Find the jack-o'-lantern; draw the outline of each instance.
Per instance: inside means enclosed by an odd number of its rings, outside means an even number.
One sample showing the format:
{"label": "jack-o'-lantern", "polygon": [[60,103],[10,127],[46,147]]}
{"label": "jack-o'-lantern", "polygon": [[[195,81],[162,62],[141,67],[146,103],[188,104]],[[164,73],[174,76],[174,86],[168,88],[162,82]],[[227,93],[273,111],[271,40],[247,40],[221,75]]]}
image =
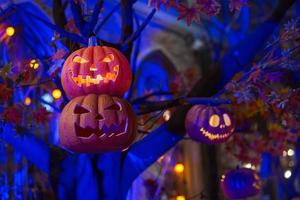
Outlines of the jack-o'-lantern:
{"label": "jack-o'-lantern", "polygon": [[194,105],[188,112],[186,116],[185,123],[185,127],[187,132],[191,139],[208,144],[218,144],[223,142],[227,140],[231,136],[234,131],[234,127],[233,120],[230,114],[224,110],[220,108],[212,106]]}
{"label": "jack-o'-lantern", "polygon": [[243,199],[249,197],[254,196],[259,193],[260,190],[262,185],[261,180],[257,173],[253,170],[245,168],[236,168],[238,169],[231,170],[221,177],[221,188],[226,197],[230,199]]}
{"label": "jack-o'-lantern", "polygon": [[132,79],[132,75],[129,63],[125,56],[120,52],[118,50],[111,47],[101,46],[90,46],[88,47],[79,49],[71,54],[67,59],[64,64],[61,77],[62,85],[68,97],[72,98],[89,94],[107,94],[120,97],[129,89]]}
{"label": "jack-o'-lantern", "polygon": [[59,125],[60,141],[61,145],[70,150],[76,152],[92,152],[90,153],[124,150],[129,147],[135,138],[136,132],[136,120],[134,112],[130,104],[124,100],[106,95],[100,95],[90,94],[86,96],[77,97],[70,101],[64,108],[61,114]]}

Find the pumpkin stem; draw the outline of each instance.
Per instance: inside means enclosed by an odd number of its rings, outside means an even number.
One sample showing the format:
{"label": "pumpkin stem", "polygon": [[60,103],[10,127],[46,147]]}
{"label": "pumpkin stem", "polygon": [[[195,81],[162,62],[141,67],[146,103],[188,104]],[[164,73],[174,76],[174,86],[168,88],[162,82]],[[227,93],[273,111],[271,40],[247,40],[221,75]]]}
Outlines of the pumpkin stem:
{"label": "pumpkin stem", "polygon": [[88,40],[88,44],[89,48],[91,46],[97,46],[97,40],[96,35],[92,34],[89,38]]}

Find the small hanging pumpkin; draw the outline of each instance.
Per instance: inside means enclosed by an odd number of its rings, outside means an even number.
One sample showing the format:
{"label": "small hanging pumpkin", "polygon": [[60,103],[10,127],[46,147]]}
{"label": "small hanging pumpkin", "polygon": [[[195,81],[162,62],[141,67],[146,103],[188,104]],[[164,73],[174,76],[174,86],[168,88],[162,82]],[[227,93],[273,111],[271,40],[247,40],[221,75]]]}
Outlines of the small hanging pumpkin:
{"label": "small hanging pumpkin", "polygon": [[227,140],[231,136],[234,131],[234,127],[232,118],[230,114],[221,108],[210,106],[198,105],[194,105],[188,112],[186,116],[185,123],[185,127],[188,134],[192,139],[201,142],[208,144],[218,144],[223,142]]}
{"label": "small hanging pumpkin", "polygon": [[68,103],[64,108],[61,114],[59,125],[60,141],[61,145],[74,152],[91,152],[91,153],[123,150],[129,147],[135,138],[136,132],[136,120],[134,112],[130,104],[124,100],[106,95],[100,95],[90,94],[88,95],[75,98]]}
{"label": "small hanging pumpkin", "polygon": [[79,49],[71,54],[64,63],[61,77],[62,85],[68,97],[72,98],[89,94],[107,94],[120,97],[129,89],[132,79],[132,75],[129,63],[125,56],[120,52],[118,50],[111,47],[101,46],[91,46]]}
{"label": "small hanging pumpkin", "polygon": [[261,188],[261,180],[257,173],[253,170],[245,168],[236,168],[238,169],[231,170],[224,175],[222,176],[221,183],[221,188],[226,197],[230,199],[243,199],[249,197],[254,196],[259,193],[259,192]]}

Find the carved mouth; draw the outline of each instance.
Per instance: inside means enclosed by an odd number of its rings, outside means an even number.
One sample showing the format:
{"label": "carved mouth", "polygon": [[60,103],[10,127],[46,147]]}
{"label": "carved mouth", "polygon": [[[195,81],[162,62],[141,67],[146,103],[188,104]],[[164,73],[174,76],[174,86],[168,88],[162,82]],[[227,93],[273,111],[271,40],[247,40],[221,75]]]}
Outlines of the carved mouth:
{"label": "carved mouth", "polygon": [[76,123],[75,124],[75,131],[77,136],[83,138],[88,138],[92,136],[92,135],[96,135],[98,137],[102,139],[107,137],[109,138],[115,136],[117,137],[122,135],[126,133],[128,124],[126,119],[121,122],[121,124],[113,124],[110,126],[103,125],[102,128],[93,128],[88,126],[86,127],[82,127]]}
{"label": "carved mouth", "polygon": [[[115,82],[119,72],[119,65],[117,65],[113,67],[113,72],[107,72],[106,74],[102,75],[99,74],[94,77],[87,75],[86,76],[80,75],[76,76],[72,76],[72,80],[80,87],[83,85],[87,86],[88,87],[93,84],[96,85],[100,83],[102,81],[105,83],[109,83],[107,82],[111,81]],[[95,71],[94,68],[92,68],[93,70],[91,71]]]}
{"label": "carved mouth", "polygon": [[222,134],[218,134],[212,133],[207,130],[203,128],[202,129],[201,127],[200,132],[210,140],[212,141],[215,140],[225,139],[229,137],[234,131],[234,129],[231,129],[230,132],[227,132]]}

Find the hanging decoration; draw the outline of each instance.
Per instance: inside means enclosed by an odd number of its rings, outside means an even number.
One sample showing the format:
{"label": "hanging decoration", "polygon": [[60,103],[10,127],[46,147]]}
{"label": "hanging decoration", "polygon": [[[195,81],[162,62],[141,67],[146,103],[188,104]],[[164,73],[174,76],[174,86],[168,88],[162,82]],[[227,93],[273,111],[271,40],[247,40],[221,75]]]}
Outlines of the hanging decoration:
{"label": "hanging decoration", "polygon": [[228,171],[225,175],[222,176],[221,181],[221,188],[225,196],[230,199],[243,199],[249,197],[254,196],[259,193],[262,184],[259,176],[254,170],[246,168],[239,168],[232,170]]}
{"label": "hanging decoration", "polygon": [[75,152],[91,152],[89,153],[125,150],[132,143],[135,138],[136,132],[136,118],[133,110],[131,106],[127,101],[107,95],[100,95],[91,94],[75,98],[68,103],[63,110],[60,119],[59,127],[60,137],[60,143],[66,148]]}
{"label": "hanging decoration", "polygon": [[68,97],[72,98],[89,94],[107,94],[121,97],[129,89],[132,79],[132,75],[129,63],[126,57],[120,52],[118,50],[111,47],[101,46],[91,46],[79,49],[70,55],[65,62],[62,71],[62,77],[61,79],[63,87]]}
{"label": "hanging decoration", "polygon": [[208,144],[217,144],[221,143],[225,141],[233,134],[234,130],[234,126],[232,116],[226,111],[220,108],[212,106],[194,105],[188,112],[186,116],[185,124],[186,130],[189,136],[194,140]]}

